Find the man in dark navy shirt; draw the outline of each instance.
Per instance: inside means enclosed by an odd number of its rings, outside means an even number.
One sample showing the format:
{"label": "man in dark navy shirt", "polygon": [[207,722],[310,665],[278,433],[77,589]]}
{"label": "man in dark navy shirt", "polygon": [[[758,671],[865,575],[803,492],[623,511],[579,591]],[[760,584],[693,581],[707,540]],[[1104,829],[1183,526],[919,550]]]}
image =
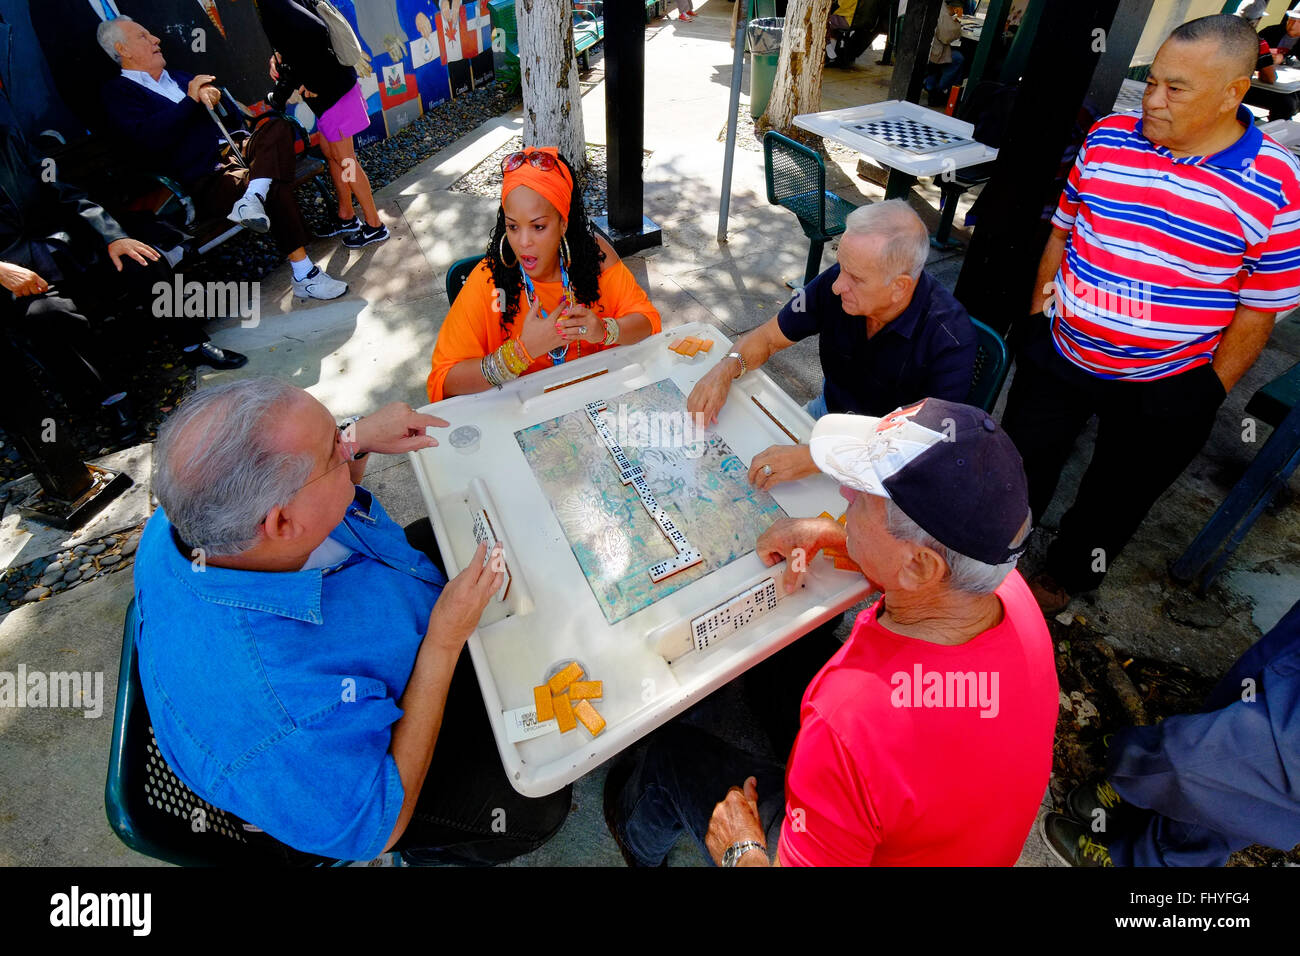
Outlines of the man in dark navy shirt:
{"label": "man in dark navy shirt", "polygon": [[[965,309],[923,269],[930,244],[924,223],[903,199],[862,206],[848,216],[836,263],[792,298],[777,316],[740,338],[731,352],[700,380],[687,399],[687,409],[713,423],[724,404],[732,381],[794,343],[817,334],[824,377],[823,393],[805,407],[815,419],[832,412],[878,416],[926,397],[965,402],[973,376],[977,347],[976,332]],[[749,473],[750,482],[763,489],[812,474],[817,470],[806,445],[774,445],[754,456]]]}

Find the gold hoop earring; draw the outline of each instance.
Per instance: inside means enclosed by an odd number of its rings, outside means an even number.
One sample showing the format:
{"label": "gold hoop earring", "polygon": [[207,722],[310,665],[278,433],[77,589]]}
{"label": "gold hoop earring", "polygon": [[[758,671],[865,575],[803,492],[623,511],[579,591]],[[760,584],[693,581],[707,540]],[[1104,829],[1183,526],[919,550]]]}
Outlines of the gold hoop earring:
{"label": "gold hoop earring", "polygon": [[506,238],[503,233],[499,242],[499,253],[500,261],[509,268],[513,268],[519,261],[517,256],[515,263],[506,263],[504,250],[506,246],[505,240]]}
{"label": "gold hoop earring", "polygon": [[566,237],[562,237],[561,244],[561,253],[566,269],[570,268],[571,264],[571,259]]}

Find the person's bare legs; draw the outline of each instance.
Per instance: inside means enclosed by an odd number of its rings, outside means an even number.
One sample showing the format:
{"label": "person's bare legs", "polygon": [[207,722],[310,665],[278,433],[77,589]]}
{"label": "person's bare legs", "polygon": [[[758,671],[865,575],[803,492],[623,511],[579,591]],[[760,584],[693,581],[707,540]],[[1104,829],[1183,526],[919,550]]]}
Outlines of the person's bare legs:
{"label": "person's bare legs", "polygon": [[328,161],[331,175],[339,198],[339,218],[345,220],[353,217],[353,195],[360,205],[366,224],[372,228],[378,228],[380,221],[368,176],[355,155],[353,138],[349,136],[337,142],[330,142],[322,137],[321,144]]}
{"label": "person's bare legs", "polygon": [[330,142],[322,135],[319,142],[322,152],[325,156],[338,201],[337,217],[343,221],[351,220],[354,216],[351,186],[344,178],[344,173],[342,163],[337,151],[338,144]]}

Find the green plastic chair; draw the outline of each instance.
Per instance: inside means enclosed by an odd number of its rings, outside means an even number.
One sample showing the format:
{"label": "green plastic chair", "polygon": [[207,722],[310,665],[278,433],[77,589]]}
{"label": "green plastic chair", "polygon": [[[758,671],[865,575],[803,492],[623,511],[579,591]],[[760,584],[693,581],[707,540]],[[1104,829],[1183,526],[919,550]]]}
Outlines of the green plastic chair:
{"label": "green plastic chair", "polygon": [[483,260],[484,256],[480,254],[462,258],[453,263],[446,276],[446,292],[448,297],[449,307],[454,302],[460,291],[475,267]]}
{"label": "green plastic chair", "polygon": [[146,856],[181,866],[253,865],[324,865],[333,861],[295,851],[198,797],[172,772],[157,744],[145,702],[138,669],[136,638],[141,623],[135,599],[127,608],[105,796],[106,813],[111,828],[127,847]]}
{"label": "green plastic chair", "polygon": [[811,282],[821,270],[822,253],[826,241],[845,232],[845,218],[857,207],[852,203],[825,189],[826,171],[823,160],[817,152],[775,131],[769,131],[764,137],[765,175],[768,202],[788,209],[796,215],[810,243],[803,284]]}
{"label": "green plastic chair", "polygon": [[971,317],[971,323],[976,328],[978,344],[974,371],[966,403],[984,409],[987,413],[993,410],[1006,379],[1009,369],[1009,353],[1003,338],[989,326]]}

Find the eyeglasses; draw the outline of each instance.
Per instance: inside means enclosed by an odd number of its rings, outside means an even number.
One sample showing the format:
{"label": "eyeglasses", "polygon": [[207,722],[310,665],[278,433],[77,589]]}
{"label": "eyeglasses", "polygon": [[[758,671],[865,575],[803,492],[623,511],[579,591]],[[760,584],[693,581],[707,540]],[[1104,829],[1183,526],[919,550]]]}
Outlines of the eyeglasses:
{"label": "eyeglasses", "polygon": [[547,173],[558,166],[558,160],[548,153],[537,151],[531,152],[518,151],[505,157],[502,162],[502,170],[504,174],[520,168],[526,162],[538,169]]}
{"label": "eyeglasses", "polygon": [[327,467],[325,471],[305,483],[294,492],[295,496],[310,485],[326,477],[342,466],[348,464],[352,460],[346,451],[340,432],[336,438],[334,454],[335,461]]}

